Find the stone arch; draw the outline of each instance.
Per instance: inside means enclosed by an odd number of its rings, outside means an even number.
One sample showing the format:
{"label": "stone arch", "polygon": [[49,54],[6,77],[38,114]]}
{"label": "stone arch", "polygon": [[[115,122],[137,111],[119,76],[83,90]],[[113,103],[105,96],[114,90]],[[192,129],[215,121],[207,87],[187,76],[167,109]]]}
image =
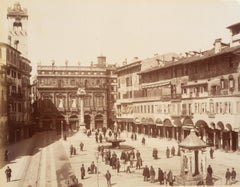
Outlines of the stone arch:
{"label": "stone arch", "polygon": [[42,124],[43,124],[42,128],[44,129],[48,129],[48,130],[53,128],[53,122],[52,118],[48,115],[44,115],[42,118]]}
{"label": "stone arch", "polygon": [[141,121],[142,124],[145,124],[146,122],[146,118],[142,118]]}
{"label": "stone arch", "polygon": [[[90,114],[85,114],[84,117],[84,121],[86,129],[90,129],[91,118]],[[96,118],[95,117],[95,119],[96,119]]]}
{"label": "stone arch", "polygon": [[154,120],[152,118],[148,118],[147,121],[148,124],[154,124]]}
{"label": "stone arch", "polygon": [[69,128],[72,130],[74,130],[78,128],[78,126],[79,120],[77,115],[75,114],[74,114],[70,116],[69,119]]}
{"label": "stone arch", "polygon": [[213,122],[210,123],[210,128],[215,129],[216,127],[215,123]]}
{"label": "stone arch", "polygon": [[195,123],[195,127],[198,128],[208,128],[208,124],[203,120],[199,120]]}
{"label": "stone arch", "polygon": [[163,121],[163,125],[166,126],[172,126],[172,123],[170,119],[166,119]]}
{"label": "stone arch", "polygon": [[218,129],[223,131],[224,130],[224,126],[222,122],[220,120],[217,124],[217,127]]}
{"label": "stone arch", "polygon": [[227,130],[232,131],[232,125],[228,123],[225,125],[225,126]]}
{"label": "stone arch", "polygon": [[97,116],[96,114],[94,121],[95,119],[95,129],[102,128],[103,128],[103,115],[102,114],[98,114]]}

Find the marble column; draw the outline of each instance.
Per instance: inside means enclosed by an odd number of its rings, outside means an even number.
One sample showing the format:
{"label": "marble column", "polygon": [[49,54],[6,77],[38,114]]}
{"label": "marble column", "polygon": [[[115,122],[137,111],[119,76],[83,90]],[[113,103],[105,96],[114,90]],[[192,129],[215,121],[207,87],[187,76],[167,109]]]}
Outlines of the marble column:
{"label": "marble column", "polygon": [[79,118],[80,122],[79,120],[80,124],[79,123],[80,126],[78,127],[82,126],[85,126],[84,121],[84,112],[83,103],[83,99],[86,94],[86,92],[84,88],[78,88],[77,93],[78,96],[80,100],[80,114]]}

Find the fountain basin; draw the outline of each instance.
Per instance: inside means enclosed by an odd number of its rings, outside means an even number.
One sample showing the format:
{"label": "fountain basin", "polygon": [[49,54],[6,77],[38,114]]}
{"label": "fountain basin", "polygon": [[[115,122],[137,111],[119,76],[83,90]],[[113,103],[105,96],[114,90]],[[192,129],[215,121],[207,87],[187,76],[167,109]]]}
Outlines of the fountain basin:
{"label": "fountain basin", "polygon": [[106,141],[112,144],[112,148],[115,148],[120,147],[120,143],[123,142],[127,141],[124,139],[112,139],[108,138]]}

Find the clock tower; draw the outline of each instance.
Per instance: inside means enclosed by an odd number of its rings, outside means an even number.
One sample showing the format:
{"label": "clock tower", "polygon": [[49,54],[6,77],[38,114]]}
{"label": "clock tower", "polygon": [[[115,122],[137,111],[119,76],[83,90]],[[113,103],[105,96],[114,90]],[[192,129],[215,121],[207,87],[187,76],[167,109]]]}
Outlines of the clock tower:
{"label": "clock tower", "polygon": [[19,2],[17,2],[12,6],[14,7],[9,7],[7,11],[8,27],[8,44],[15,48],[16,49],[21,52],[22,56],[26,58],[28,57],[28,53],[27,36],[27,24],[28,18],[27,9],[21,7],[21,6]]}

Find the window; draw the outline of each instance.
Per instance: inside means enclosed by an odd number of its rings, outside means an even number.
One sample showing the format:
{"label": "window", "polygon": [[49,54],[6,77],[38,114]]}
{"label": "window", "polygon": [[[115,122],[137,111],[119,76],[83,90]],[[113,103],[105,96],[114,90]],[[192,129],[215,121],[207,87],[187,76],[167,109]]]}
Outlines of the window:
{"label": "window", "polygon": [[21,107],[21,103],[18,103],[18,112],[22,112]]}
{"label": "window", "polygon": [[229,78],[229,87],[230,91],[233,91],[234,89],[234,79],[231,75]]}
{"label": "window", "polygon": [[21,75],[22,74],[18,73],[18,79],[21,79]]}
{"label": "window", "polygon": [[127,77],[126,80],[126,86],[132,86],[132,77],[130,76],[131,77]]}
{"label": "window", "polygon": [[225,88],[224,79],[221,79],[220,81],[221,89],[224,89]]}

